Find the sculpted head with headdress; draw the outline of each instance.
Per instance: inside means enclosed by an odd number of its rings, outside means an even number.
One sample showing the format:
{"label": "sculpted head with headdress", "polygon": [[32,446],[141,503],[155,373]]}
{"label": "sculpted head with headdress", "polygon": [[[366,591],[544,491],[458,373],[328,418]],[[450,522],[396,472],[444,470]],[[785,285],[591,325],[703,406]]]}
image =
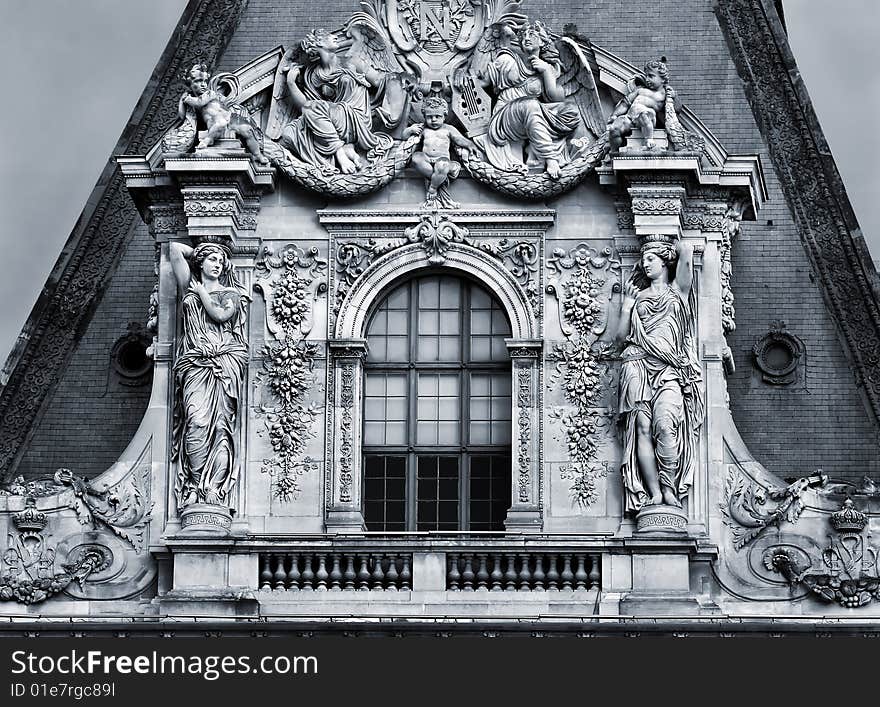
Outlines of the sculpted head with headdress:
{"label": "sculpted head with headdress", "polygon": [[674,244],[667,236],[649,236],[641,248],[639,262],[634,266],[632,280],[640,290],[649,286],[652,281],[659,280],[666,283],[674,281],[676,273],[676,267],[678,260],[678,254]]}
{"label": "sculpted head with headdress", "polygon": [[200,243],[194,248],[190,257],[193,273],[202,283],[206,280],[216,280],[226,287],[233,286],[233,268],[229,252],[225,247],[212,242]]}

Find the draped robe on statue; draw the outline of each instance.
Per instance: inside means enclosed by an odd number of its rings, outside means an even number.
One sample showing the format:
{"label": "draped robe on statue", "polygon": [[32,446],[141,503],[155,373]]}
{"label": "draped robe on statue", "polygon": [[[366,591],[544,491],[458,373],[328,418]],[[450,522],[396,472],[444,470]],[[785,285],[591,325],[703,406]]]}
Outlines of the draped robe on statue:
{"label": "draped robe on statue", "polygon": [[229,492],[237,477],[236,446],[239,400],[248,357],[245,329],[246,296],[230,289],[210,293],[219,302],[230,299],[237,310],[232,319],[218,324],[208,314],[198,294],[191,285],[182,301],[183,331],[174,368],[176,382],[173,457],[179,463],[175,488],[178,506],[182,508],[194,502],[229,505]]}
{"label": "draped robe on statue", "polygon": [[364,74],[348,66],[340,65],[333,69],[324,69],[319,63],[306,68],[303,73],[303,92],[309,100],[303,108],[301,115],[282,130],[280,143],[300,159],[316,166],[330,168],[334,167],[334,155],[346,144],[352,144],[364,151],[368,152],[379,144],[379,139],[372,129],[371,105],[369,93],[370,84]]}
{"label": "draped robe on statue", "polygon": [[509,50],[502,50],[486,70],[485,74],[497,95],[487,134],[474,139],[485,152],[490,163],[506,171],[523,170],[523,143],[528,140],[529,163],[542,167],[548,159],[556,159],[562,166],[570,161],[566,140],[579,126],[580,120],[578,109],[573,104],[564,102],[545,103],[539,100],[543,92],[543,78]]}
{"label": "draped robe on statue", "polygon": [[650,424],[660,483],[676,492],[681,499],[691,487],[696,464],[697,432],[702,423],[704,406],[701,384],[701,368],[697,358],[693,334],[693,309],[676,288],[668,286],[658,294],[644,289],[633,309],[630,328],[620,373],[619,413],[623,431],[623,456],[621,468],[625,491],[625,511],[637,512],[648,499],[638,465],[636,417],[640,412],[647,416]]}

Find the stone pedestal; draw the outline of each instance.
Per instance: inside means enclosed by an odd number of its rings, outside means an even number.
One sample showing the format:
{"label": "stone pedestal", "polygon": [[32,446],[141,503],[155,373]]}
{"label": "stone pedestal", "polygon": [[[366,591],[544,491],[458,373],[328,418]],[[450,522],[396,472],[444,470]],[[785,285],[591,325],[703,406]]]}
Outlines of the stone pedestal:
{"label": "stone pedestal", "polygon": [[635,533],[639,535],[687,535],[687,515],[681,508],[667,505],[650,505],[642,508],[636,516],[636,528]]}
{"label": "stone pedestal", "polygon": [[215,536],[225,536],[229,534],[232,524],[232,517],[229,509],[221,505],[196,503],[186,507],[180,512],[181,534],[202,536],[206,535]]}

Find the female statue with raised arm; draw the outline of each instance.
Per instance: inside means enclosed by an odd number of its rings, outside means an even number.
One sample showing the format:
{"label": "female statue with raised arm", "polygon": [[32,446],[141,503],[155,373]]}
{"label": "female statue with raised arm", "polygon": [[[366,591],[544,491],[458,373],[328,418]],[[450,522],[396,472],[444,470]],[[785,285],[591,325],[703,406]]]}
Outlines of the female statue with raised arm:
{"label": "female statue with raised arm", "polygon": [[248,358],[246,323],[248,296],[235,276],[228,251],[224,247],[211,243],[202,243],[195,248],[179,243],[170,243],[170,259],[181,295],[182,327],[174,367],[175,385],[174,433],[172,459],[178,463],[175,491],[179,511],[195,502],[230,507],[229,495],[237,475],[236,442],[238,433],[240,395]]}
{"label": "female statue with raised arm", "polygon": [[617,338],[625,343],[620,374],[619,410],[623,441],[622,473],[625,492],[625,511],[636,512],[644,506],[664,504],[679,507],[691,484],[697,462],[697,432],[702,424],[704,409],[700,367],[695,348],[695,309],[692,300],[692,246],[679,241],[674,245],[658,238],[643,244],[640,261],[625,288]]}

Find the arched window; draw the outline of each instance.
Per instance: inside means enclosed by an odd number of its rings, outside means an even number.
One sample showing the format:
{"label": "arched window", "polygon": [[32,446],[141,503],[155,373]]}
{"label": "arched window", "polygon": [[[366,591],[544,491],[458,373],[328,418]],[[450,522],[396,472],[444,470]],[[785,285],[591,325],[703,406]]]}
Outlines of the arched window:
{"label": "arched window", "polygon": [[511,501],[511,364],[504,340],[511,335],[510,324],[501,306],[483,287],[469,280],[447,275],[431,275],[407,281],[390,292],[371,317],[367,331],[368,353],[365,365],[364,408],[364,514],[368,531],[501,530]]}

